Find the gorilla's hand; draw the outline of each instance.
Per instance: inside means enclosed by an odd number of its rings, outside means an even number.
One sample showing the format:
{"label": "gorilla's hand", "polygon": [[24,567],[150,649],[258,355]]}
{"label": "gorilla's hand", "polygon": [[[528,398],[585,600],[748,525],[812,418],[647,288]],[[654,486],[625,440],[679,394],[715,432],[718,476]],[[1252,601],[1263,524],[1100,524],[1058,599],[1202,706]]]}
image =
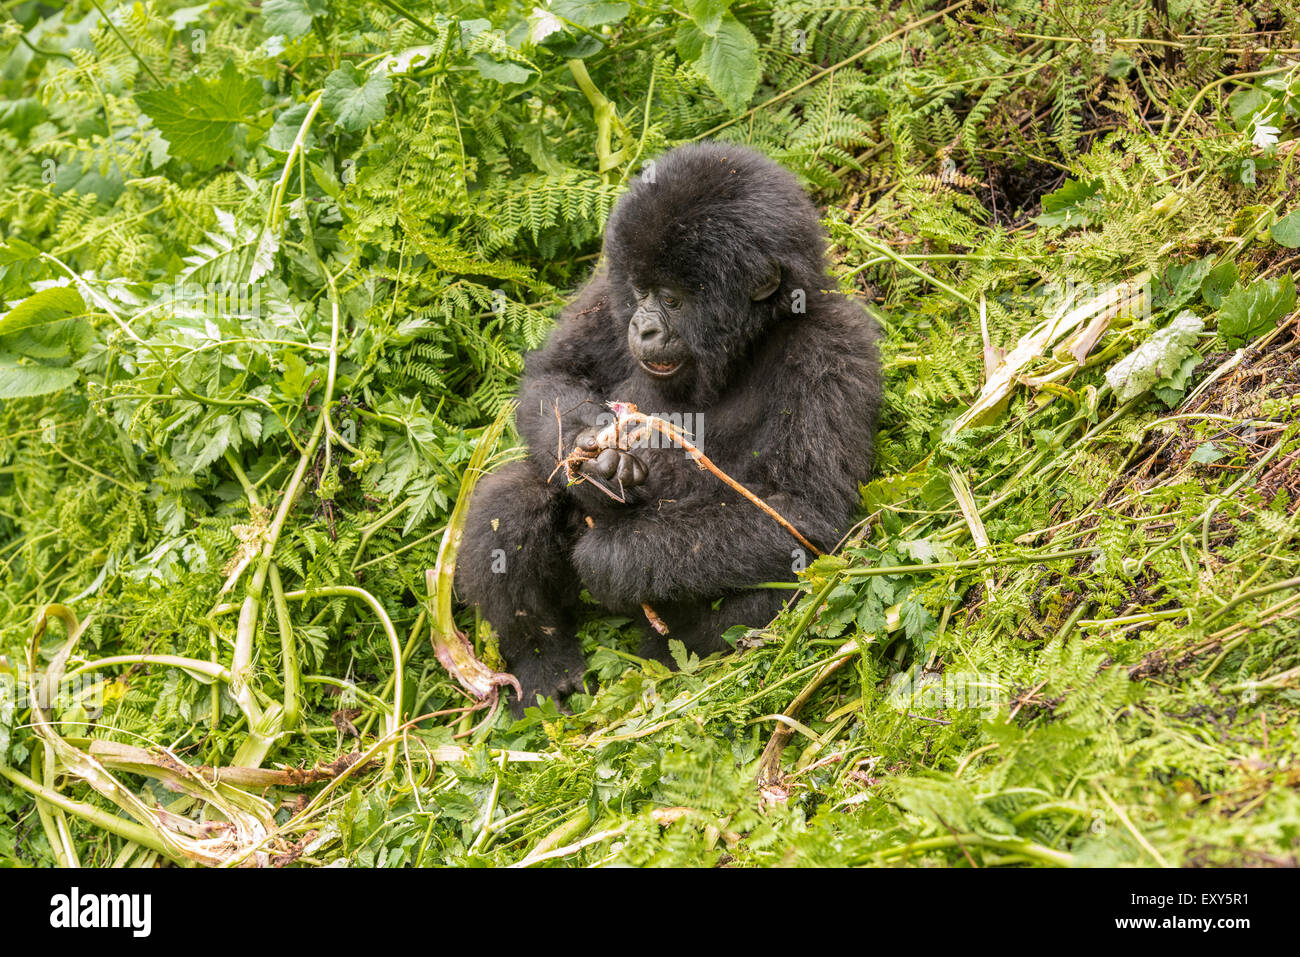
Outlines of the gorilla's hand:
{"label": "gorilla's hand", "polygon": [[598,452],[594,457],[583,462],[580,468],[583,474],[598,481],[612,490],[633,488],[642,485],[648,476],[647,468],[642,460],[628,452],[613,448],[599,449],[598,435],[603,427],[591,427],[580,433],[575,442],[575,447],[589,453]]}

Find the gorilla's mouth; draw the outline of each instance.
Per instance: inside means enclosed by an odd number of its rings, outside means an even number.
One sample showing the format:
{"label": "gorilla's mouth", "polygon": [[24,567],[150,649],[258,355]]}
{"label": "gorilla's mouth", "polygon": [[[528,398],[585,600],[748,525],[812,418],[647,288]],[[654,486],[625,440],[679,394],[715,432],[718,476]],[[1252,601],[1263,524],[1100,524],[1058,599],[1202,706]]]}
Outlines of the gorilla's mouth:
{"label": "gorilla's mouth", "polygon": [[653,377],[663,379],[669,378],[677,373],[682,366],[682,362],[652,362],[644,360],[638,360],[639,363],[643,370]]}

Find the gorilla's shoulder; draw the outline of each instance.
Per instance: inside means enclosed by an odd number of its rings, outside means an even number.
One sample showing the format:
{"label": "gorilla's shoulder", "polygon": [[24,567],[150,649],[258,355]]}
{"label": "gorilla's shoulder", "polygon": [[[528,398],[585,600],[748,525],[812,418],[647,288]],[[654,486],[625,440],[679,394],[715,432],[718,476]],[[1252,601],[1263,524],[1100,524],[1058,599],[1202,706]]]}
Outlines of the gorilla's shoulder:
{"label": "gorilla's shoulder", "polygon": [[825,293],[817,308],[809,310],[807,315],[796,317],[794,322],[799,338],[819,351],[844,352],[875,357],[881,330],[878,320],[857,297],[833,291]]}

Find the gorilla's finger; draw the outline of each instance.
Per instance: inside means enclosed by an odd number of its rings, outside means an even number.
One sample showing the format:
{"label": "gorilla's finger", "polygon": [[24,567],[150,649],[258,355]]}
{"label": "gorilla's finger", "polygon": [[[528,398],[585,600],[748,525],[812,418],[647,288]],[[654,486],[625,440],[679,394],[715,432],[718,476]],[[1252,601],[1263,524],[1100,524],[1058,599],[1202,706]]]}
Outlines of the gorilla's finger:
{"label": "gorilla's finger", "polygon": [[590,461],[585,468],[589,473],[604,479],[612,479],[619,465],[619,452],[615,449],[606,449],[598,455],[595,459]]}
{"label": "gorilla's finger", "polygon": [[575,443],[576,447],[587,452],[594,452],[598,449],[597,432],[595,429],[589,429],[579,434]]}
{"label": "gorilla's finger", "polygon": [[642,484],[645,480],[647,471],[643,463],[636,457],[630,454],[623,454],[620,459],[617,472],[617,480],[625,487],[632,487]]}

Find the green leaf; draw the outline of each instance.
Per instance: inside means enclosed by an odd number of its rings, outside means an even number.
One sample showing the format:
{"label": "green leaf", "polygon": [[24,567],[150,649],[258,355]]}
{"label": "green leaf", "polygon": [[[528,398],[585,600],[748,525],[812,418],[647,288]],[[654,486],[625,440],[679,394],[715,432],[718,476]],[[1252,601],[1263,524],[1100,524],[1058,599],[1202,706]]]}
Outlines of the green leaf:
{"label": "green leaf", "polygon": [[679,670],[683,673],[688,675],[693,673],[699,668],[699,658],[697,654],[688,652],[681,640],[670,639],[668,645],[670,653]]}
{"label": "green leaf", "polygon": [[1296,209],[1285,215],[1270,227],[1270,233],[1275,242],[1287,248],[1300,248],[1300,209]]}
{"label": "green leaf", "polygon": [[1190,352],[1205,324],[1202,319],[1189,311],[1184,311],[1174,318],[1170,325],[1156,332],[1145,342],[1106,372],[1106,381],[1114,391],[1119,402],[1123,403],[1149,390],[1158,382],[1176,372]]}
{"label": "green leaf", "polygon": [[41,290],[14,307],[10,312],[0,317],[0,335],[6,335],[40,325],[83,315],[86,311],[86,304],[74,287],[58,286]]}
{"label": "green leaf", "polygon": [[290,39],[300,37],[311,30],[313,17],[327,15],[328,8],[324,0],[264,0],[261,8],[267,31],[272,34],[281,34]]}
{"label": "green leaf", "polygon": [[359,132],[385,116],[387,94],[392,90],[392,82],[388,75],[383,73],[367,75],[349,63],[330,73],[326,80],[322,100],[323,108],[339,127],[349,132]]}
{"label": "green leaf", "polygon": [[622,20],[628,15],[630,8],[629,4],[624,2],[607,2],[607,0],[553,0],[549,10],[556,16],[584,27],[593,27]]}
{"label": "green leaf", "polygon": [[[284,153],[290,150],[311,107],[309,103],[297,103],[280,113],[268,133],[264,142],[268,148]],[[306,142],[309,149],[315,142],[315,135],[309,130]]]}
{"label": "green leaf", "polygon": [[1247,287],[1234,289],[1223,301],[1218,318],[1218,332],[1230,348],[1238,347],[1273,328],[1280,319],[1291,311],[1295,304],[1296,294],[1294,283],[1288,273],[1277,278],[1258,281]]}
{"label": "green leaf", "polygon": [[195,430],[190,437],[187,451],[195,457],[188,466],[196,471],[205,468],[221,456],[230,447],[238,448],[240,436],[239,419],[234,415],[221,415],[216,417],[214,430]]}
{"label": "green leaf", "polygon": [[1233,94],[1228,101],[1229,113],[1237,130],[1245,130],[1260,111],[1264,111],[1266,117],[1272,117],[1278,106],[1278,98],[1270,92],[1257,88],[1249,88]]}
{"label": "green leaf", "polygon": [[1224,298],[1236,283],[1238,275],[1237,265],[1234,261],[1229,260],[1213,268],[1202,282],[1201,291],[1202,296],[1207,304],[1216,309],[1220,307]]}
{"label": "green leaf", "polygon": [[137,94],[135,99],[143,112],[149,116],[169,145],[171,156],[205,169],[227,162],[234,156],[242,124],[253,118],[262,96],[262,85],[253,77],[242,75],[232,60],[227,60],[220,75],[210,79],[195,77],[162,90],[152,90]]}
{"label": "green leaf", "polygon": [[471,62],[482,76],[504,84],[520,84],[526,82],[535,72],[517,63],[498,61],[483,53],[476,53],[471,58]]}
{"label": "green leaf", "polygon": [[687,12],[690,18],[702,32],[709,36],[716,36],[721,26],[722,21],[730,6],[731,0],[687,0],[686,5]]}
{"label": "green leaf", "polygon": [[17,683],[14,676],[6,666],[0,666],[4,668],[0,672],[0,768],[9,766],[8,755],[13,723],[13,718],[16,706],[16,693]]}
{"label": "green leaf", "polygon": [[1213,442],[1205,442],[1198,446],[1190,457],[1190,462],[1201,464],[1210,464],[1224,457],[1225,453],[1219,450]]}
{"label": "green leaf", "polygon": [[0,129],[7,130],[19,138],[25,137],[34,126],[46,119],[47,113],[43,105],[35,98],[23,98],[16,100],[0,100]]}
{"label": "green leaf", "polygon": [[1170,409],[1174,408],[1182,398],[1192,375],[1197,367],[1203,360],[1203,356],[1194,348],[1183,360],[1178,369],[1169,375],[1157,381],[1152,390],[1155,395]]}
{"label": "green leaf", "polygon": [[212,4],[211,0],[194,6],[179,8],[171,12],[167,18],[172,27],[177,30],[182,30],[190,24],[199,20]]}
{"label": "green leaf", "polygon": [[860,499],[863,507],[870,513],[905,499],[921,487],[923,475],[916,473],[901,473],[903,474],[882,476],[865,485],[859,485]]}
{"label": "green leaf", "polygon": [[729,13],[722,17],[715,35],[708,35],[693,22],[680,24],[676,40],[677,53],[703,74],[709,85],[732,113],[739,113],[748,103],[756,88],[760,72],[757,42],[746,26]]}
{"label": "green leaf", "polygon": [[1117,52],[1112,57],[1106,71],[1108,77],[1117,79],[1128,76],[1132,72],[1136,65],[1134,60],[1126,54],[1122,52]]}
{"label": "green leaf", "polygon": [[88,349],[94,338],[93,326],[84,318],[69,318],[28,327],[12,334],[0,336],[0,352],[7,352],[38,359],[60,358],[71,355],[80,355]]}
{"label": "green leaf", "polygon": [[1043,213],[1033,220],[1040,226],[1088,226],[1093,220],[1090,210],[1096,205],[1093,201],[1101,191],[1103,182],[1099,179],[1076,181],[1067,179],[1063,185],[1053,192],[1043,196],[1041,201]]}
{"label": "green leaf", "polygon": [[914,593],[909,593],[900,608],[900,615],[906,636],[916,647],[919,653],[924,651],[936,623],[935,619],[920,601],[916,598]]}
{"label": "green leaf", "polygon": [[62,390],[78,380],[78,371],[72,368],[22,364],[0,360],[0,399],[12,399],[44,395]]}
{"label": "green leaf", "polygon": [[1214,257],[1210,255],[1186,264],[1173,264],[1166,269],[1161,282],[1155,292],[1155,305],[1162,310],[1178,308],[1186,304],[1200,289],[1204,280],[1210,273]]}
{"label": "green leaf", "polygon": [[7,265],[15,263],[30,263],[39,260],[41,254],[39,249],[17,237],[11,237],[0,243],[0,265]]}
{"label": "green leaf", "polygon": [[733,626],[729,628],[723,633],[722,638],[734,650],[740,640],[756,630],[742,624]]}

